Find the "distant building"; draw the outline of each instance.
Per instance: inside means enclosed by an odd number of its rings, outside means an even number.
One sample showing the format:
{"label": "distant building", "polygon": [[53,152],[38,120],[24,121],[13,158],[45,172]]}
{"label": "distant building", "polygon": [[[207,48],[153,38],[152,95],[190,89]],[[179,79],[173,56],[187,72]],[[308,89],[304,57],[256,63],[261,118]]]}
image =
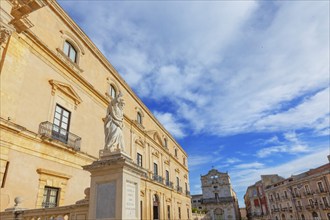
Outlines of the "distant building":
{"label": "distant building", "polygon": [[212,219],[234,219],[232,220],[240,219],[240,214],[237,197],[231,185],[229,174],[220,172],[215,169],[211,169],[205,176],[201,176],[202,190],[202,195],[192,195],[192,207],[201,210],[205,210],[207,214],[207,218]]}
{"label": "distant building", "polygon": [[247,218],[250,220],[260,220],[269,219],[269,213],[268,204],[265,192],[264,190],[265,186],[267,186],[284,179],[284,178],[277,175],[262,175],[261,180],[257,182],[253,185],[249,186],[244,196],[245,206],[246,206]]}
{"label": "distant building", "polygon": [[277,220],[294,219],[305,220],[309,219],[318,220],[330,220],[330,180],[330,165],[329,163],[319,167],[300,174],[292,176],[284,180],[269,186],[267,186],[265,191],[269,202],[270,214],[271,219]]}
{"label": "distant building", "polygon": [[274,175],[261,176],[262,180],[253,185],[248,187],[247,191],[244,197],[248,218],[249,219],[293,220],[330,220],[330,163],[326,164],[298,175],[294,175],[286,179],[278,177],[276,182],[272,182],[277,179],[271,177]]}

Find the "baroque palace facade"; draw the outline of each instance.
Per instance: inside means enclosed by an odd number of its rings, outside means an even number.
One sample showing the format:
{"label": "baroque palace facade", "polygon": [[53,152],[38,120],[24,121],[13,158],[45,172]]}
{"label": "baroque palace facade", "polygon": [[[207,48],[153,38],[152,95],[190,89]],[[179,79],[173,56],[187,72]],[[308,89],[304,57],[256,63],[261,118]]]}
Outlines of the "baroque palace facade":
{"label": "baroque palace facade", "polygon": [[[248,219],[252,219],[291,220],[330,220],[330,162],[321,166],[303,173],[289,177],[285,179],[276,175],[269,175],[261,176],[262,180],[249,187],[244,197],[247,211]],[[328,156],[329,162],[330,160],[330,156]]]}
{"label": "baroque palace facade", "polygon": [[228,173],[222,173],[215,169],[211,169],[206,175],[201,176],[202,191],[202,195],[192,195],[192,207],[200,211],[205,211],[206,215],[205,219],[220,220],[240,220],[240,213],[236,194],[231,185],[230,178]]}
{"label": "baroque palace facade", "polygon": [[90,173],[81,168],[98,159],[100,149],[104,149],[104,119],[108,104],[120,91],[123,95],[126,103],[124,114],[124,123],[125,151],[147,174],[141,178],[140,199],[141,219],[190,219],[191,206],[187,160],[187,154],[125,82],[111,64],[77,25],[65,12],[56,1],[32,0],[1,0],[1,25],[0,35],[1,51],[0,71],[1,75],[1,133],[0,140],[1,154],[0,159],[1,165],[0,174],[1,194],[0,211],[13,206],[14,197],[22,196],[24,208],[30,209],[63,206],[72,204],[84,197],[84,190],[90,185]]}

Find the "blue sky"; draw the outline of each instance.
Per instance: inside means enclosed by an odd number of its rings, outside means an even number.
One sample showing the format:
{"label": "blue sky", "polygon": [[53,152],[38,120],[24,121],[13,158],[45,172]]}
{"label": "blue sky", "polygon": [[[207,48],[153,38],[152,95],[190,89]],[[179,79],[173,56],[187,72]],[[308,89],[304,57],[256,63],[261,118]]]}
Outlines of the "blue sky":
{"label": "blue sky", "polygon": [[243,196],[248,186],[254,184],[262,174],[277,174],[286,177],[326,163],[329,152],[329,126],[330,103],[329,90],[329,1],[77,1],[61,0],[60,4],[92,40],[154,114],[172,134],[189,155],[190,185],[192,193],[200,193],[200,175],[208,172],[213,166],[220,171],[229,172],[234,189],[238,195],[240,207],[244,207]]}

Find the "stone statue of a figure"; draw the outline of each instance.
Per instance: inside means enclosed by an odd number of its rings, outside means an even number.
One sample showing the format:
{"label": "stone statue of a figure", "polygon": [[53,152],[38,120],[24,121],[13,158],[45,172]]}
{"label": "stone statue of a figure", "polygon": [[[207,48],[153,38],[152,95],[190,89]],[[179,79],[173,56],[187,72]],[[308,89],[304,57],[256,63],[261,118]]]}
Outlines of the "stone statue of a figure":
{"label": "stone statue of a figure", "polygon": [[125,103],[121,93],[119,93],[118,96],[113,99],[109,104],[107,110],[107,114],[104,123],[105,141],[105,145],[104,149],[106,150],[115,151],[124,151],[124,147],[123,126],[123,110]]}

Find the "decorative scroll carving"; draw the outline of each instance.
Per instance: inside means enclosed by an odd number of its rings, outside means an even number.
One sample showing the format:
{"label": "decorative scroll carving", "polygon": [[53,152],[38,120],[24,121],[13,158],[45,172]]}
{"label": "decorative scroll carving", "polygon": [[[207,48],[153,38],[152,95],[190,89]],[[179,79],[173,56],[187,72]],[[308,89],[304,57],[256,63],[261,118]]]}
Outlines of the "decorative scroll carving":
{"label": "decorative scroll carving", "polygon": [[4,26],[1,25],[0,28],[0,45],[7,43],[9,37],[12,33],[12,31]]}

